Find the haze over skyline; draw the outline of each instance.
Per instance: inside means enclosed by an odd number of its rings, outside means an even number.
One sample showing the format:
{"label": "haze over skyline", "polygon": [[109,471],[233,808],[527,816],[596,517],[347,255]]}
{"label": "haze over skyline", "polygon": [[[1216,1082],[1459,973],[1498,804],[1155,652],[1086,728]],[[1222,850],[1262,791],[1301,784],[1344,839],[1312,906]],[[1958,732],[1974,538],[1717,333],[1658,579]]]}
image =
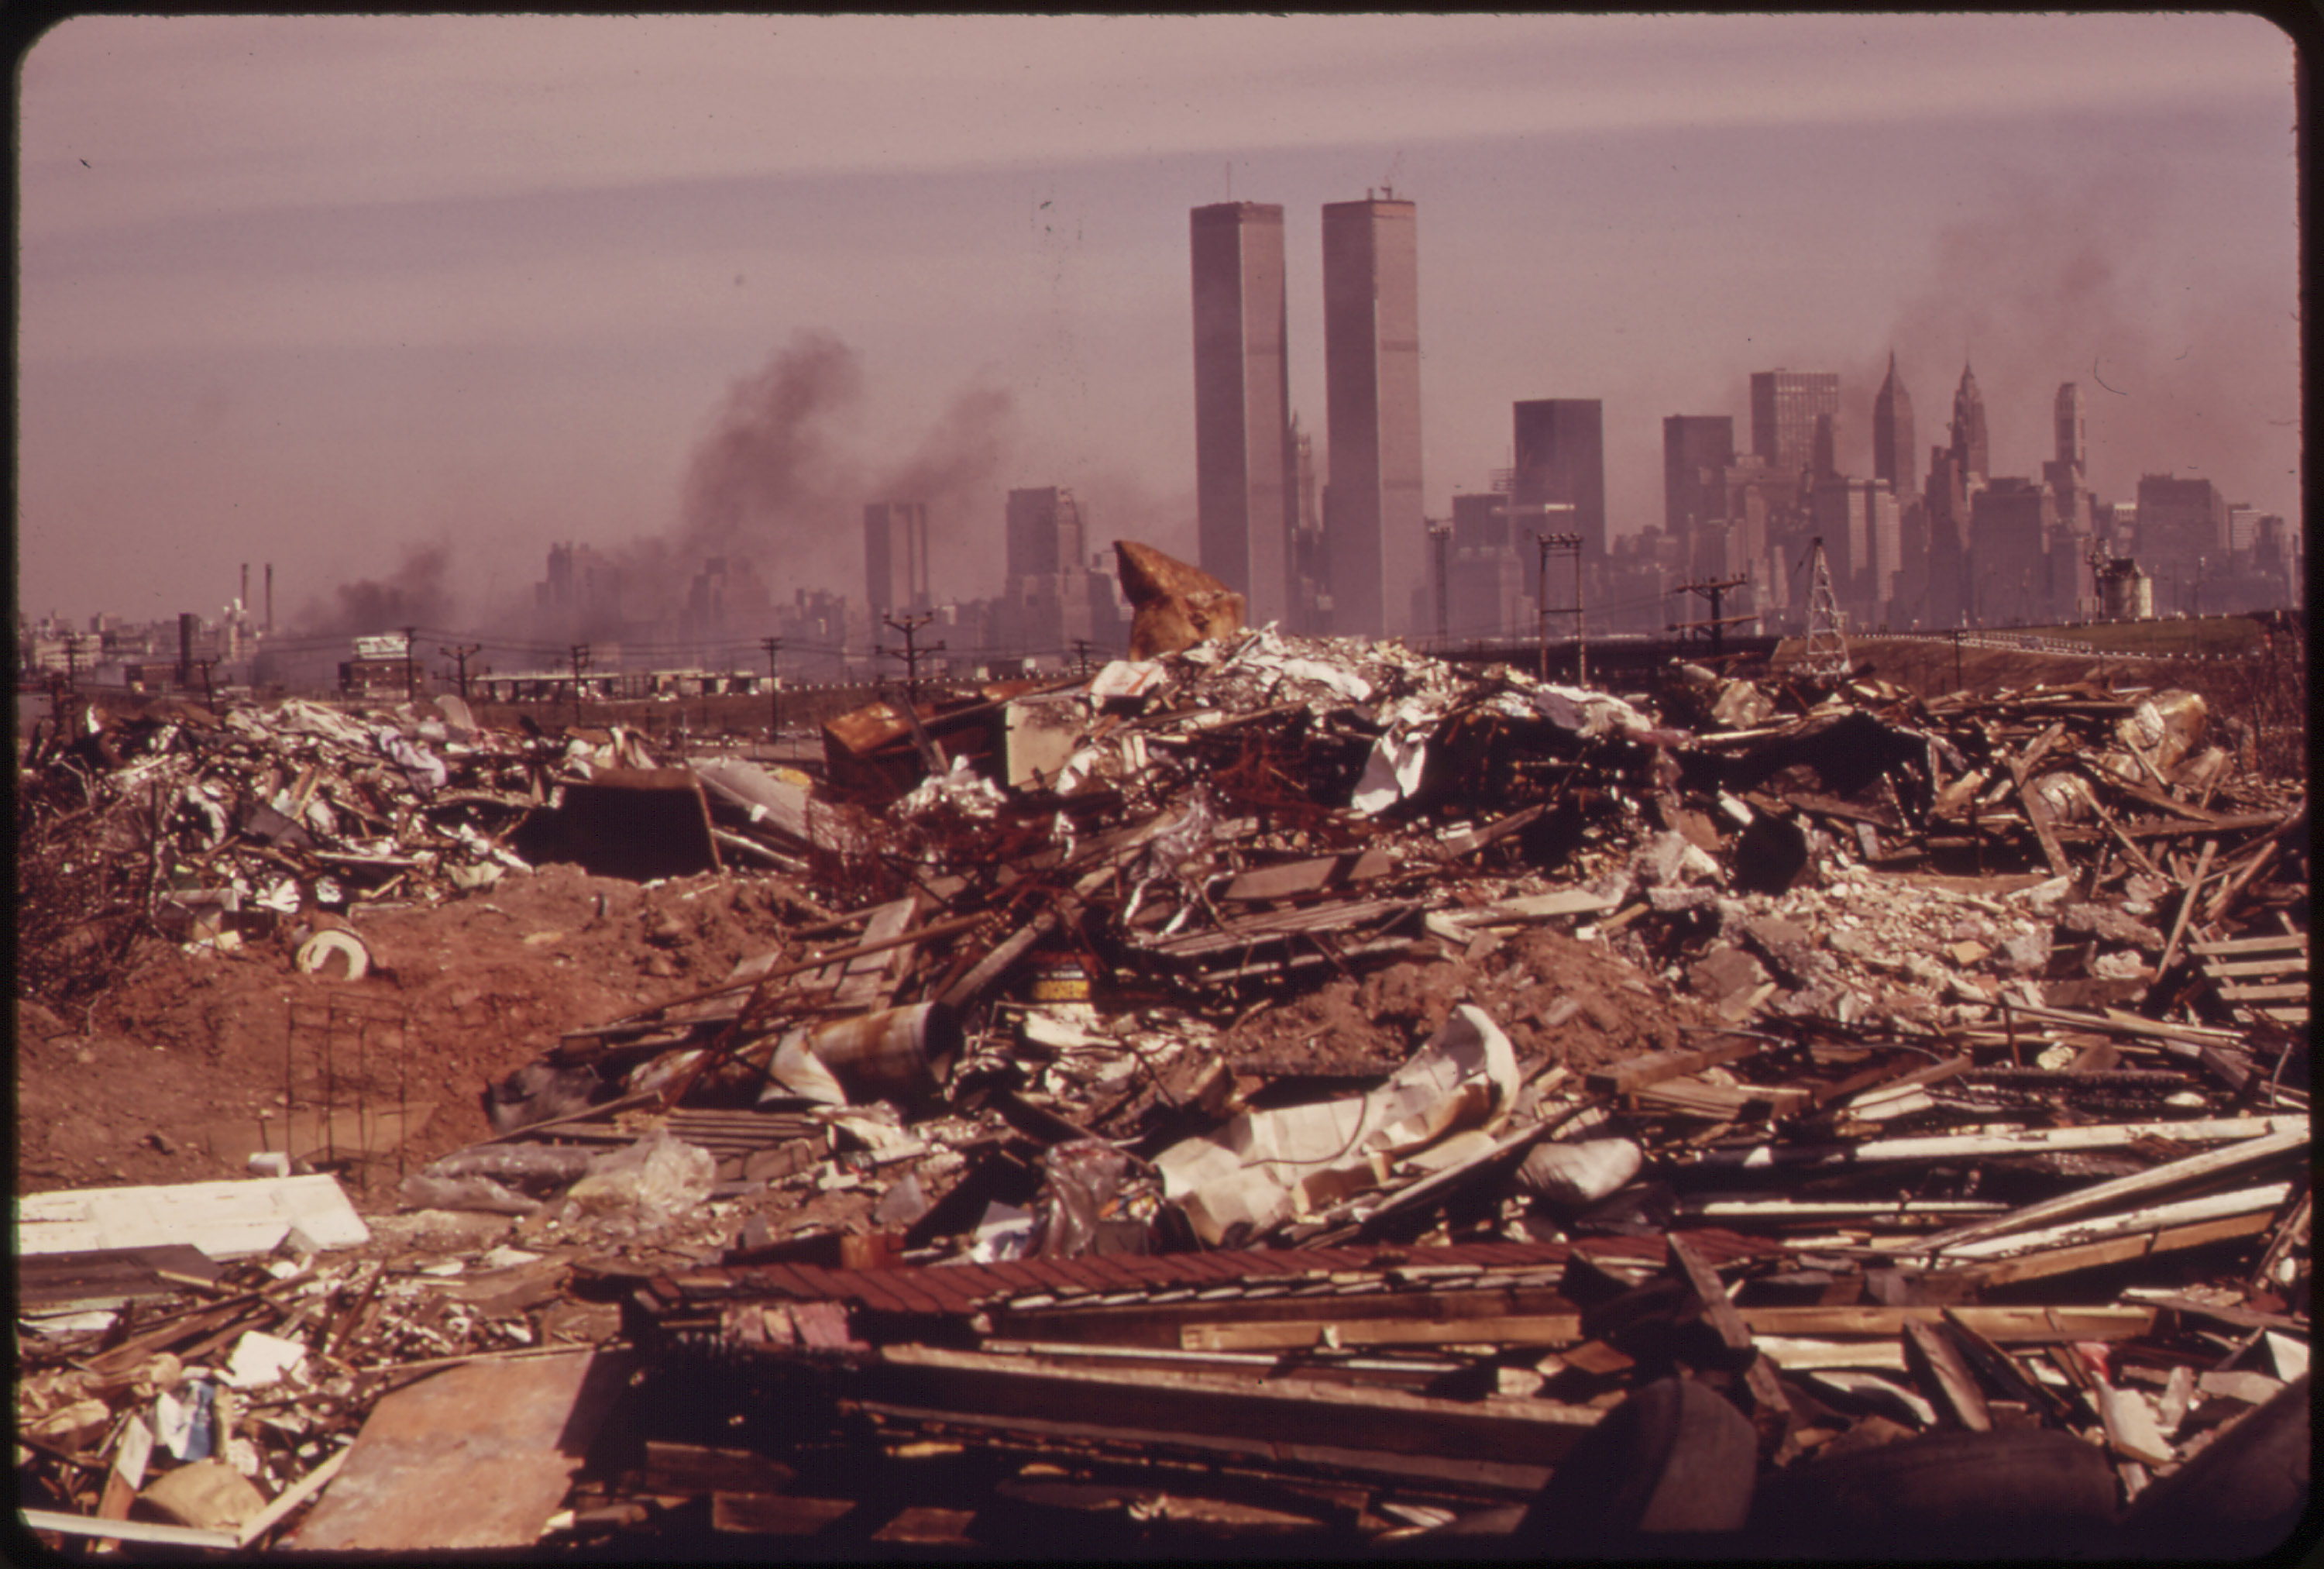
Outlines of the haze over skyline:
{"label": "haze over skyline", "polygon": [[862,596],[862,503],[926,499],[939,597],[996,593],[1004,491],[1065,484],[1084,497],[1093,541],[1134,537],[1195,556],[1188,208],[1231,198],[1286,208],[1292,402],[1309,431],[1323,431],[1320,207],[1386,185],[1417,203],[1425,510],[1507,466],[1513,401],[1602,399],[1612,532],[1660,521],[1662,418],[1729,413],[1748,446],[1749,373],[1781,366],[1841,375],[1840,467],[1871,473],[1870,404],[1892,349],[1920,415],[1918,475],[1967,356],[1986,395],[1995,474],[2039,475],[2059,382],[2086,388],[2093,488],[2127,501],[2142,471],[2202,475],[2264,511],[2301,516],[2294,51],[2282,32],[2253,16],[75,17],[38,42],[20,70],[19,608],[150,618],[224,604],[243,562],[276,564],[279,622],[358,581],[423,574],[451,623],[529,589],[552,541],[577,540],[681,575],[719,548],[749,553],[780,600],[804,586]]}

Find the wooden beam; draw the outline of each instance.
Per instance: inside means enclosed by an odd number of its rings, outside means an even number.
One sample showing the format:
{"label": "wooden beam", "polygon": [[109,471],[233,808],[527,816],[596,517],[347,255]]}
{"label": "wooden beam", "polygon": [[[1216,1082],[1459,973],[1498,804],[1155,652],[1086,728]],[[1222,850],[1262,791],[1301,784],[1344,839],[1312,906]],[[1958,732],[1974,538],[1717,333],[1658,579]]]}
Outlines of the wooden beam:
{"label": "wooden beam", "polygon": [[2158,977],[2168,971],[2176,955],[2193,912],[2198,896],[2218,847],[2217,839],[2207,838],[2201,845],[2197,865],[2191,877],[2184,886],[2181,900],[2170,935],[2156,968]]}
{"label": "wooden beam", "polygon": [[1266,1323],[1188,1324],[1180,1332],[1181,1349],[1209,1352],[1298,1349],[1330,1345],[1339,1347],[1474,1343],[1554,1346],[1573,1343],[1582,1339],[1580,1311],[1566,1313],[1449,1318],[1342,1319],[1325,1317]]}
{"label": "wooden beam", "polygon": [[170,1525],[145,1521],[101,1519],[60,1511],[23,1508],[18,1511],[19,1518],[32,1530],[187,1547],[236,1549],[243,1545],[234,1531]]}
{"label": "wooden beam", "polygon": [[2309,1141],[2306,1131],[2270,1134],[2090,1186],[1997,1216],[1975,1221],[1907,1244],[1897,1251],[1906,1253],[1932,1252],[1990,1237],[2032,1229],[2072,1215],[2104,1208],[2120,1200],[2306,1149]]}
{"label": "wooden beam", "polygon": [[2074,1271],[2267,1231],[2273,1220],[2272,1213],[2264,1210],[2195,1224],[2031,1254],[1969,1271],[1981,1288]]}
{"label": "wooden beam", "polygon": [[1908,1319],[1904,1325],[1906,1361],[1960,1426],[1971,1431],[1990,1431],[1993,1423],[1984,1395],[1956,1346],[1935,1324]]}
{"label": "wooden beam", "polygon": [[[1317,1317],[1303,1320],[1222,1322],[1182,1326],[1179,1343],[1186,1351],[1220,1352],[1300,1349],[1327,1343],[1322,1331],[1327,1323],[1336,1326],[1341,1347],[1475,1343],[1559,1346],[1582,1343],[1578,1312],[1454,1318],[1331,1318],[1319,1303]],[[1934,1324],[1949,1310],[1937,1306],[1849,1306],[1732,1308],[1750,1335],[1790,1338],[1821,1336],[1895,1337],[1909,1324]],[[1952,1307],[1997,1341],[2048,1341],[2059,1338],[2061,1321],[2076,1339],[2115,1340],[2143,1334],[2154,1320],[2153,1307]]]}
{"label": "wooden beam", "polygon": [[1589,1087],[1607,1094],[1626,1094],[1647,1085],[1757,1054],[1766,1048],[1766,1041],[1748,1036],[1729,1035],[1717,1038],[1704,1047],[1648,1054],[1584,1075]]}
{"label": "wooden beam", "polygon": [[867,1397],[954,1411],[954,1420],[973,1422],[1026,1415],[1066,1421],[1111,1423],[1130,1410],[1150,1430],[1228,1436],[1265,1444],[1318,1444],[1420,1455],[1555,1465],[1600,1418],[1597,1410],[1535,1399],[1502,1398],[1475,1403],[1301,1379],[1265,1380],[1167,1371],[1065,1367],[1028,1359],[914,1345],[890,1345],[864,1376]]}
{"label": "wooden beam", "polygon": [[2272,1212],[2289,1197],[2291,1184],[2285,1181],[2173,1202],[2117,1214],[2086,1216],[2059,1223],[2025,1234],[1992,1236],[1950,1249],[1951,1261],[2011,1257],[2099,1239],[2116,1233],[2151,1232],[2194,1223],[2225,1215],[2243,1215],[2257,1209]]}
{"label": "wooden beam", "polygon": [[2151,1137],[2190,1143],[2218,1143],[2293,1131],[2305,1138],[2310,1121],[2305,1115],[2282,1115],[2184,1121],[2159,1120],[2146,1122],[1899,1138],[1835,1145],[1760,1145],[1746,1149],[1706,1151],[1699,1165],[1750,1168],[1796,1166],[1812,1168],[2066,1150],[2123,1148]]}
{"label": "wooden beam", "polygon": [[1752,1354],[1743,1372],[1757,1407],[1764,1450],[1777,1448],[1790,1432],[1792,1415],[1790,1404],[1772,1366],[1752,1346],[1752,1329],[1722,1288],[1716,1272],[1681,1232],[1672,1232],[1666,1236],[1669,1257],[1696,1294],[1705,1319],[1730,1349]]}

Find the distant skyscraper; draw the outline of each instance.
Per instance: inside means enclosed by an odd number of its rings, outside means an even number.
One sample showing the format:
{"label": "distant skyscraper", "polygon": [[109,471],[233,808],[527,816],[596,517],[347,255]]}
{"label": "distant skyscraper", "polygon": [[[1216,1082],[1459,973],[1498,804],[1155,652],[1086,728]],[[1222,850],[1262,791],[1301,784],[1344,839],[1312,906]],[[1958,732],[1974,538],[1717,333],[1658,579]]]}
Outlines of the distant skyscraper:
{"label": "distant skyscraper", "polygon": [[1794,475],[1811,468],[1814,463],[1817,415],[1831,415],[1836,422],[1839,412],[1839,376],[1833,373],[1794,373],[1780,368],[1771,373],[1754,373],[1751,377],[1752,450],[1782,473]]}
{"label": "distant skyscraper", "polygon": [[2070,466],[2077,483],[2086,483],[2088,469],[2087,414],[2084,398],[2077,383],[2068,383],[2060,385],[2054,405],[2055,439],[2055,459],[2061,466]]}
{"label": "distant skyscraper", "polygon": [[2200,608],[2200,584],[2205,577],[2222,573],[2228,545],[2228,507],[2209,478],[2180,478],[2167,474],[2142,475],[2138,485],[2135,557],[2154,581],[2156,603],[2162,609],[2194,613]]}
{"label": "distant skyscraper", "polygon": [[1007,501],[1006,562],[1009,579],[1052,576],[1084,566],[1080,510],[1070,490],[1056,487],[1010,489]]}
{"label": "distant skyscraper", "polygon": [[2087,487],[2087,424],[2085,402],[2078,384],[2069,383],[2060,385],[2053,406],[2055,457],[2043,465],[2043,481],[2052,494],[2053,519],[2070,533],[2085,536],[2095,531],[2095,501]]}
{"label": "distant skyscraper", "polygon": [[1963,374],[1955,394],[1950,431],[1950,448],[1963,483],[1971,493],[1981,487],[1991,471],[1984,406],[1971,370],[1965,361]]}
{"label": "distant skyscraper", "polygon": [[1278,204],[1226,203],[1194,208],[1191,215],[1198,513],[1201,567],[1244,596],[1253,623],[1286,615],[1291,609],[1292,542],[1297,501],[1289,430],[1283,209]]}
{"label": "distant skyscraper", "polygon": [[1329,485],[1323,517],[1332,632],[1379,634],[1406,623],[1406,590],[1425,581],[1425,545],[1422,481],[1416,207],[1412,202],[1390,198],[1328,204],[1323,209]]}
{"label": "distant skyscraper", "polygon": [[1735,457],[1732,416],[1674,416],[1663,420],[1666,532],[1691,552],[1696,530],[1727,515],[1722,477]]}
{"label": "distant skyscraper", "polygon": [[1916,455],[1913,409],[1909,395],[1898,378],[1895,355],[1891,351],[1886,375],[1875,399],[1873,438],[1874,478],[1888,482],[1894,494],[1904,499],[1914,490]]}
{"label": "distant skyscraper", "polygon": [[[1607,553],[1602,407],[1600,400],[1546,399],[1516,402],[1514,406],[1515,466],[1512,497],[1517,514],[1516,543],[1522,548],[1533,533],[1580,533],[1586,559],[1602,560]],[[1570,503],[1572,512],[1536,513],[1528,510],[1545,503]]]}
{"label": "distant skyscraper", "polygon": [[930,604],[927,555],[927,512],[924,504],[914,503],[872,503],[864,508],[864,521],[869,603],[873,615],[922,610]]}

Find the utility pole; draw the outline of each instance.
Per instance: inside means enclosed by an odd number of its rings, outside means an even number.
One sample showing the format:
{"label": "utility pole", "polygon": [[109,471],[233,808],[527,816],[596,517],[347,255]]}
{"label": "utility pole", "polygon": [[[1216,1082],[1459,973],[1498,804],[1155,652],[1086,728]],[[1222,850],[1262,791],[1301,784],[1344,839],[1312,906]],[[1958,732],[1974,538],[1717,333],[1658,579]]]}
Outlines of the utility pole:
{"label": "utility pole", "polygon": [[[917,616],[899,620],[890,615],[882,615],[883,623],[903,633],[906,647],[900,651],[883,647],[877,651],[887,657],[901,657],[907,663],[907,701],[917,706],[918,697],[917,669],[919,654],[916,641],[918,632],[934,620],[934,612],[927,612]],[[945,649],[947,642],[940,641],[926,651],[933,653]]]}
{"label": "utility pole", "polygon": [[1574,561],[1574,603],[1570,608],[1574,615],[1575,682],[1577,686],[1586,685],[1586,661],[1583,644],[1582,598],[1582,537],[1578,533],[1537,534],[1538,549],[1537,592],[1540,650],[1540,679],[1548,680],[1548,617],[1551,612],[1546,600],[1546,574],[1548,558],[1553,552],[1571,552]]}
{"label": "utility pole", "polygon": [[583,643],[569,646],[573,674],[573,685],[575,716],[573,721],[576,725],[580,723],[582,697],[582,672],[588,664],[590,656],[590,645]]}
{"label": "utility pole", "polygon": [[217,661],[214,658],[196,660],[196,664],[200,673],[205,697],[205,707],[215,713],[216,706],[210,674],[212,667]]}
{"label": "utility pole", "polygon": [[407,702],[415,699],[417,695],[416,638],[417,626],[407,626],[402,628],[406,647],[405,663],[406,669],[406,689]]}
{"label": "utility pole", "polygon": [[454,647],[439,647],[439,652],[456,660],[458,667],[457,682],[459,696],[465,704],[468,696],[468,680],[466,669],[466,660],[468,656],[480,651],[480,644],[464,644]]}
{"label": "utility pole", "polygon": [[767,636],[759,641],[770,661],[770,735],[779,743],[781,724],[780,691],[778,656],[784,641],[779,637]]}
{"label": "utility pole", "polygon": [[77,652],[81,635],[68,630],[63,638],[64,651],[67,661],[66,673],[66,686],[68,689],[77,689]]}
{"label": "utility pole", "polygon": [[1733,589],[1748,584],[1748,568],[1738,576],[1721,580],[1682,583],[1670,592],[1692,592],[1708,599],[1711,611],[1710,620],[1673,624],[1669,630],[1693,631],[1707,627],[1710,634],[1711,655],[1715,660],[1723,653],[1723,627],[1730,623],[1753,619],[1748,616],[1723,617],[1721,612],[1725,594]]}
{"label": "utility pole", "polygon": [[1088,653],[1092,645],[1089,639],[1076,638],[1073,640],[1076,659],[1077,674],[1085,678],[1088,674]]}
{"label": "utility pole", "polygon": [[1951,629],[1951,639],[1954,653],[1955,674],[1956,678],[1954,690],[1959,691],[1964,689],[1961,650],[1963,632],[1958,625]]}

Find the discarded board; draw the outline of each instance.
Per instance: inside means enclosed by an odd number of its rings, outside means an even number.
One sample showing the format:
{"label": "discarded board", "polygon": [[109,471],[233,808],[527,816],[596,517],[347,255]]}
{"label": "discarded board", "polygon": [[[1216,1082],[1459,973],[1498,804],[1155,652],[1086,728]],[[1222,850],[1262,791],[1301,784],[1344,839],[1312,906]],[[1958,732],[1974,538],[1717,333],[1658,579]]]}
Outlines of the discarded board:
{"label": "discarded board", "polygon": [[530,1548],[560,1503],[632,1367],[627,1352],[585,1352],[516,1361],[475,1361],[436,1374],[383,1397],[371,1412],[337,1478],[290,1540],[297,1550],[353,1553]]}
{"label": "discarded board", "polygon": [[32,1195],[17,1200],[17,1251],[24,1256],[184,1244],[192,1245],[212,1259],[230,1259],[272,1251],[295,1228],[319,1250],[362,1246],[371,1235],[333,1177],[314,1176],[81,1190]]}

